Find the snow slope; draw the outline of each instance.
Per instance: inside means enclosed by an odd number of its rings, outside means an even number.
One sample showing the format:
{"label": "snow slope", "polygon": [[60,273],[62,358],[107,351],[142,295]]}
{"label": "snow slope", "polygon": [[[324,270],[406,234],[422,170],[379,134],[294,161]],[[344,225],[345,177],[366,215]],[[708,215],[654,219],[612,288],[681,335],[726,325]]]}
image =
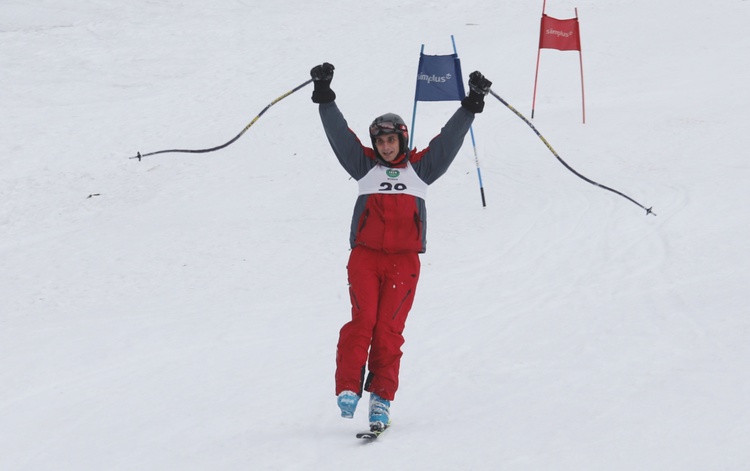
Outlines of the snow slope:
{"label": "snow slope", "polygon": [[[750,282],[749,167],[744,141],[750,107],[748,1],[550,0],[546,13],[562,19],[580,11],[586,93],[586,124],[582,124],[577,53],[543,50],[534,124],[566,162],[588,177],[626,193],[659,214],[651,216],[623,198],[588,184],[568,172],[524,123],[491,96],[474,127],[489,206],[481,206],[470,139],[449,172],[429,190],[430,237],[417,298],[407,326],[401,388],[392,408],[394,427],[377,442],[365,447],[352,436],[367,425],[362,410],[352,422],[339,418],[333,393],[334,350],[339,328],[350,316],[345,273],[349,219],[357,188],[333,158],[307,87],[276,104],[233,145],[209,154],[166,154],[130,160],[137,152],[217,146],[235,136],[272,100],[308,79],[309,68],[325,60],[337,65],[333,88],[352,129],[364,136],[372,117],[393,110],[410,121],[418,53],[448,54],[454,34],[465,76],[477,68],[494,82],[493,90],[530,117],[541,2],[470,0],[465,2],[215,1],[8,0],[0,4],[0,104],[0,470],[264,469],[750,470],[750,322],[746,288]],[[414,145],[423,147],[455,109],[457,103],[419,103]]]}

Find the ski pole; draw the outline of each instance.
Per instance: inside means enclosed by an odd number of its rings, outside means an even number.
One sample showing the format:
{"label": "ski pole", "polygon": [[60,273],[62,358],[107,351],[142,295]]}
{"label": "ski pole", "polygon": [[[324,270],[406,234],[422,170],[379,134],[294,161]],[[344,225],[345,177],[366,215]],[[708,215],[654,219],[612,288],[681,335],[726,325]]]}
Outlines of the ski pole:
{"label": "ski pole", "polygon": [[136,156],[129,157],[129,159],[137,159],[140,161],[143,157],[166,153],[180,152],[183,153],[206,153],[222,149],[237,141],[267,110],[272,106],[312,82],[311,78],[291,90],[283,94],[274,100],[269,104],[248,124],[244,128],[240,133],[226,143],[215,147],[204,149],[173,149],[163,150],[142,154],[139,151]]}
{"label": "ski pole", "polygon": [[621,192],[592,180],[582,175],[565,162],[552,147],[549,143],[534,126],[530,121],[506,101],[490,89],[489,93],[499,100],[503,104],[525,122],[543,142],[561,164],[574,174],[585,181],[600,188],[607,190],[627,199],[646,211],[646,215],[650,214],[657,215],[652,211],[652,207],[647,208],[632,198]]}

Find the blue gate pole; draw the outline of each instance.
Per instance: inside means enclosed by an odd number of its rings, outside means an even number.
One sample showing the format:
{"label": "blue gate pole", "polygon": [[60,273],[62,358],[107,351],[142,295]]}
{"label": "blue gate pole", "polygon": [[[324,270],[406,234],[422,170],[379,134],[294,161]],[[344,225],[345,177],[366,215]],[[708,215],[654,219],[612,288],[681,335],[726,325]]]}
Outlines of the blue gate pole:
{"label": "blue gate pole", "polygon": [[[417,78],[416,83],[415,96],[413,108],[412,121],[410,130],[409,135],[409,150],[413,149],[414,131],[416,114],[417,102],[417,90],[419,86],[419,81]],[[418,67],[418,75],[419,73],[419,65],[421,65],[421,59],[423,54],[424,48],[424,44],[422,44],[420,51],[420,59]]]}
{"label": "blue gate pole", "polygon": [[[470,133],[473,149],[477,171],[478,180],[480,189],[480,193],[483,207],[486,207],[486,202],[485,195],[480,167],[475,139],[472,126],[470,129]],[[454,52],[457,56],[457,51],[454,37],[452,34],[451,36]]]}

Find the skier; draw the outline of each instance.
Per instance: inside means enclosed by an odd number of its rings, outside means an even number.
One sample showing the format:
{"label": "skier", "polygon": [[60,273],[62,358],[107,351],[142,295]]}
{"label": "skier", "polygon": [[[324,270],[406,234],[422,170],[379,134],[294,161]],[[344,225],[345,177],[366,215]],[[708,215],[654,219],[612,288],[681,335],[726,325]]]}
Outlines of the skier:
{"label": "skier", "polygon": [[310,72],[314,85],[312,101],[318,104],[323,127],[334,153],[342,166],[359,184],[359,194],[354,208],[350,234],[351,251],[347,267],[351,307],[351,319],[340,330],[336,356],[335,390],[342,417],[352,418],[364,390],[370,392],[369,409],[370,429],[378,433],[390,425],[390,405],[398,388],[405,322],[413,302],[420,272],[419,254],[426,250],[426,212],[425,201],[427,187],[445,173],[459,151],[476,113],[483,112],[484,98],[492,84],[479,71],[471,73],[468,83],[471,91],[437,136],[431,140],[428,147],[420,151],[408,150],[408,129],[402,118],[391,112],[375,118],[369,128],[372,148],[364,146],[347,124],[335,101],[336,95],[330,87],[335,67],[327,62],[314,67]]}

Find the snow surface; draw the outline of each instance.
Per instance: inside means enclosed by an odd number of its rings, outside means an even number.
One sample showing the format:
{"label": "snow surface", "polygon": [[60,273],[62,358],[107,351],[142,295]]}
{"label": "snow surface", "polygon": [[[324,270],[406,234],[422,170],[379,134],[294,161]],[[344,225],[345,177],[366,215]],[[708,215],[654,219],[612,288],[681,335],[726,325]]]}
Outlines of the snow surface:
{"label": "snow surface", "polygon": [[[469,137],[450,171],[429,190],[429,246],[415,305],[407,325],[401,388],[392,408],[394,427],[376,443],[362,446],[353,436],[368,420],[361,409],[353,421],[339,418],[332,387],[337,331],[350,315],[345,275],[349,220],[357,189],[332,156],[307,87],[271,107],[236,143],[209,154],[164,154],[137,160],[128,157],[161,149],[213,147],[229,140],[272,100],[308,79],[310,68],[326,60],[336,65],[333,88],[350,126],[363,136],[372,117],[393,110],[410,121],[418,54],[451,54],[454,34],[466,77],[477,68],[494,82],[493,90],[530,117],[541,2],[500,0],[364,2],[307,1],[7,0],[0,4],[0,402],[0,470],[186,470],[403,469],[470,470],[750,470],[750,324],[747,289],[750,282],[750,166],[745,142],[749,124],[750,2],[743,0],[550,0],[546,13],[562,19],[580,13],[588,122],[582,125],[578,54],[543,50],[534,124],[565,161],[583,174],[655,208],[655,218],[625,199],[584,182],[563,168],[528,126],[491,96],[474,126],[488,204],[482,209]],[[419,103],[414,144],[422,149],[452,113],[458,103]]]}

